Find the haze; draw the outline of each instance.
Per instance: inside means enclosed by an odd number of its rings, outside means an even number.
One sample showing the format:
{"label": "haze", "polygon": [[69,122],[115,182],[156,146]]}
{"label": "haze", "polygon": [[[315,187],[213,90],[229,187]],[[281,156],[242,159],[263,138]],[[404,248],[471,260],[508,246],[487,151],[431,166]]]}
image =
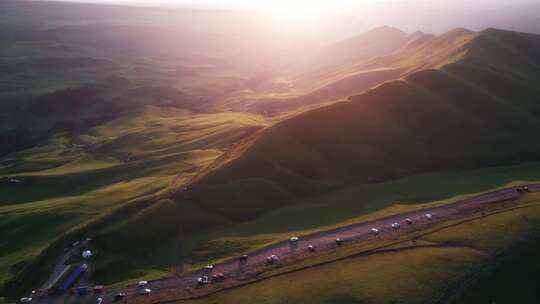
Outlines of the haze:
{"label": "haze", "polygon": [[[533,32],[540,30],[540,26],[536,20],[535,14],[540,7],[540,0],[485,0],[473,1],[459,0],[455,1],[399,0],[389,0],[385,1],[373,0],[337,0],[333,1],[315,0],[271,0],[256,1],[242,0],[162,0],[157,1],[143,0],[65,0],[71,2],[85,2],[160,7],[219,9],[256,11],[261,12],[270,17],[272,22],[282,24],[288,32],[292,33],[314,31],[320,31],[321,18],[346,18],[348,24],[362,23],[366,28],[384,25],[394,26],[402,29],[411,31],[420,30],[440,33],[458,27],[464,27],[474,30],[481,30],[490,27],[495,27],[513,30]],[[348,32],[341,36],[337,35],[335,39],[343,38],[352,32]]]}

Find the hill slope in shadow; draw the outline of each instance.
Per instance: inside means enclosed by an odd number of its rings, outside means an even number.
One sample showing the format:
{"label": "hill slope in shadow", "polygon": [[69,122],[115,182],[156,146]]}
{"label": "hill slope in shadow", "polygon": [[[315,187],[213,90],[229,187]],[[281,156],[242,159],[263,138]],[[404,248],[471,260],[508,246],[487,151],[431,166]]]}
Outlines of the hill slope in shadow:
{"label": "hill slope in shadow", "polygon": [[281,122],[259,133],[248,146],[244,146],[218,168],[202,176],[193,183],[190,198],[200,206],[234,219],[249,219],[263,212],[288,203],[294,198],[307,196],[336,187],[353,179],[371,183],[427,171],[493,166],[540,159],[540,144],[533,140],[540,127],[540,36],[489,29],[476,34],[458,47],[448,44],[447,48],[459,51],[460,55],[441,67],[418,71],[398,80],[387,82],[349,100],[306,112]]}

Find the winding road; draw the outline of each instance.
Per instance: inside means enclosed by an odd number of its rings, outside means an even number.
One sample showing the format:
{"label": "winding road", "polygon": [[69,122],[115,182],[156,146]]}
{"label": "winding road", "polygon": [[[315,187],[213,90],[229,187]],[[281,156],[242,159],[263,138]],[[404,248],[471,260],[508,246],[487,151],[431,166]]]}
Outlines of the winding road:
{"label": "winding road", "polygon": [[[456,202],[435,207],[422,209],[338,228],[333,230],[323,231],[300,237],[298,241],[294,242],[287,240],[265,247],[250,253],[247,261],[242,261],[238,258],[233,258],[222,263],[215,265],[213,271],[204,274],[211,275],[219,272],[225,275],[225,280],[242,280],[271,268],[266,264],[266,258],[271,255],[277,255],[283,263],[293,262],[295,258],[309,256],[308,244],[314,246],[317,251],[334,250],[339,246],[335,240],[339,237],[342,241],[341,247],[351,243],[355,243],[367,241],[399,231],[408,231],[417,230],[425,226],[462,216],[466,216],[477,213],[503,202],[514,199],[524,194],[517,191],[517,187],[512,187],[490,192]],[[39,298],[39,303],[97,303],[97,297],[103,297],[103,304],[113,302],[114,294],[121,292],[128,294],[124,302],[139,296],[137,286],[129,286],[124,288],[110,289],[103,295],[71,296],[64,295]],[[198,278],[203,274],[204,270],[199,270],[177,277],[171,277],[148,282],[146,288],[150,288],[154,292],[169,290],[181,290],[196,287]],[[531,191],[540,191],[540,184],[526,185]],[[401,227],[397,229],[391,227],[393,223],[399,223]],[[378,236],[370,228],[375,228],[379,230]],[[413,223],[407,223],[406,219],[411,219]],[[431,214],[431,218],[426,217],[427,213]]]}

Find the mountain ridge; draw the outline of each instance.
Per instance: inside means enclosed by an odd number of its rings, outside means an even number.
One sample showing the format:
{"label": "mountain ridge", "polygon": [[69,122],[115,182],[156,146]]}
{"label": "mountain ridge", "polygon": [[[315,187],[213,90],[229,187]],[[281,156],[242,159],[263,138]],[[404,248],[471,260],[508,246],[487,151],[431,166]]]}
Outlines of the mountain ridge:
{"label": "mountain ridge", "polygon": [[[535,160],[540,152],[540,145],[532,144],[528,139],[540,125],[540,105],[534,101],[540,98],[539,78],[530,73],[528,66],[513,66],[512,70],[527,74],[529,78],[512,77],[490,69],[489,61],[478,57],[476,46],[493,32],[472,33],[460,29],[448,35],[459,38],[452,50],[458,50],[461,55],[435,69],[430,68],[409,74],[403,78],[383,83],[345,101],[307,111],[278,123],[260,132],[249,147],[242,147],[242,152],[236,154],[233,160],[195,180],[190,198],[198,205],[237,219],[248,219],[260,212],[286,204],[292,200],[336,187],[352,178],[369,183],[377,182],[417,173],[459,168],[466,169]],[[540,35],[526,36],[526,41],[516,45],[518,49],[524,45],[538,45]],[[494,56],[508,55],[492,45]],[[255,207],[249,202],[255,197],[262,201]],[[505,59],[522,63],[522,59],[514,57]],[[232,215],[226,210],[246,210]],[[461,43],[464,34],[468,43]],[[488,147],[499,146],[494,150]]]}

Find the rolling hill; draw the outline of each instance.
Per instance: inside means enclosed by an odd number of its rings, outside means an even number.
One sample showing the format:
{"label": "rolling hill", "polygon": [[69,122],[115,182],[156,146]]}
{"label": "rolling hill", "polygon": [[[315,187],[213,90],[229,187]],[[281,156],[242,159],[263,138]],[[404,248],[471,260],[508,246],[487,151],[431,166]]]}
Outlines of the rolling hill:
{"label": "rolling hill", "polygon": [[[23,38],[0,29],[0,38],[10,42],[0,52],[0,67],[10,71],[1,77],[1,141],[7,143],[0,159],[0,236],[16,241],[0,244],[0,278],[11,297],[36,286],[46,277],[59,251],[77,239],[92,234],[98,254],[93,275],[97,283],[114,284],[169,275],[176,258],[179,225],[186,234],[185,254],[187,270],[286,238],[292,232],[304,233],[341,224],[378,211],[395,212],[411,207],[393,206],[397,200],[405,205],[440,200],[459,194],[485,190],[514,181],[538,180],[539,165],[510,166],[504,169],[450,173],[445,171],[538,161],[540,146],[532,140],[540,124],[539,36],[491,29],[477,33],[460,28],[438,36],[417,32],[410,34],[384,26],[325,48],[289,69],[288,63],[298,55],[279,46],[267,49],[274,38],[266,32],[254,37],[257,28],[244,34],[254,39],[244,41],[243,37],[187,30],[161,31],[176,22],[190,23],[177,16],[195,16],[190,12],[167,14],[155,10],[140,27],[125,26],[145,13],[137,8],[118,20],[119,7],[88,24],[78,21],[81,6],[72,12],[53,9],[64,4],[55,3],[46,13],[65,16],[47,24],[47,30],[17,27],[19,11],[3,21],[21,31]],[[164,21],[159,28],[146,26],[157,19]],[[447,186],[452,180],[462,177],[461,184]],[[23,181],[16,186],[9,181],[12,176]],[[274,118],[247,112],[270,112]],[[166,34],[144,40],[159,31]],[[140,43],[126,51],[125,44]],[[96,30],[108,33],[95,36]]]}
{"label": "rolling hill", "polygon": [[396,79],[424,69],[441,67],[446,64],[460,59],[465,53],[464,47],[476,34],[466,29],[456,29],[437,36],[419,31],[409,34],[390,27],[380,27],[344,41],[331,45],[288,70],[282,72],[275,78],[266,81],[255,90],[235,96],[225,103],[235,109],[239,109],[273,114],[286,112],[304,107],[311,107],[359,94],[372,87],[387,81]]}
{"label": "rolling hill", "polygon": [[[401,79],[384,83],[350,99],[303,113],[274,125],[257,134],[249,145],[236,152],[216,170],[209,172],[198,179],[188,197],[201,207],[234,219],[251,219],[263,212],[285,205],[294,198],[313,195],[353,180],[374,183],[422,172],[483,167],[539,160],[540,144],[532,140],[540,126],[540,36],[536,35],[489,29],[478,33],[456,30],[428,41],[423,47],[446,48],[448,57],[427,58],[426,69],[411,73]],[[422,53],[430,53],[430,49],[422,49]]]}

